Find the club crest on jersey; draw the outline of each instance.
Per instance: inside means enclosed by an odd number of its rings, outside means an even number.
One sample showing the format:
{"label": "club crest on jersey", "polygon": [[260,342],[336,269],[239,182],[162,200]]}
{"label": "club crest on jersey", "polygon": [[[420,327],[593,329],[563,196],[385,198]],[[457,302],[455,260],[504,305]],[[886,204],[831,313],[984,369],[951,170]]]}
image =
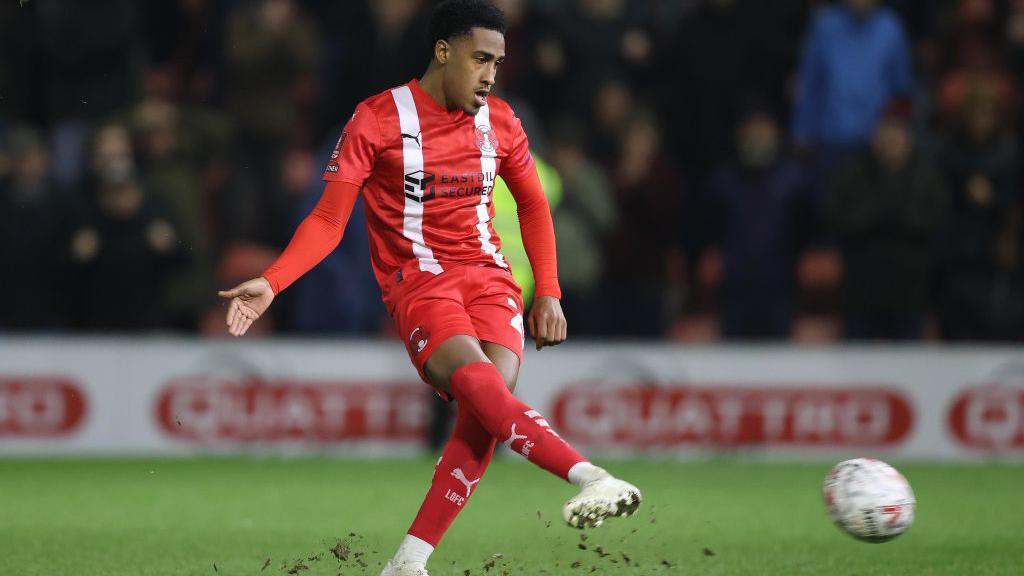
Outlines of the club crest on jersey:
{"label": "club crest on jersey", "polygon": [[431,334],[425,329],[421,327],[417,327],[410,333],[409,340],[410,347],[414,352],[414,354],[419,354],[427,345]]}
{"label": "club crest on jersey", "polygon": [[475,144],[482,152],[491,153],[496,152],[499,146],[498,138],[495,132],[488,126],[477,126],[475,129]]}

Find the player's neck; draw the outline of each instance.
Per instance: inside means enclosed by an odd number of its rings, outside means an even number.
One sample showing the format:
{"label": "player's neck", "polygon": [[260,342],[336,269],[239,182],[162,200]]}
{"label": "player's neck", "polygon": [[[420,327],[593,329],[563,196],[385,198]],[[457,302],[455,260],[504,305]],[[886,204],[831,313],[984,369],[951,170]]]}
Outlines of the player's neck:
{"label": "player's neck", "polygon": [[442,75],[438,69],[431,65],[419,80],[420,87],[434,100],[442,107],[450,112],[453,108],[449,104],[443,88]]}

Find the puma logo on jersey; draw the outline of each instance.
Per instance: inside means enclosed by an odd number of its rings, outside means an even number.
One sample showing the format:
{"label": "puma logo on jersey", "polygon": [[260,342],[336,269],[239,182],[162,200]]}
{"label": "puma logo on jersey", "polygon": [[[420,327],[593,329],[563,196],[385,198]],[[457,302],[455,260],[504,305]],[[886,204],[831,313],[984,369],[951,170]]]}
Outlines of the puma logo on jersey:
{"label": "puma logo on jersey", "polygon": [[402,139],[410,139],[417,143],[418,147],[422,148],[420,137],[421,137],[422,131],[421,131],[414,135],[402,133],[401,134]]}

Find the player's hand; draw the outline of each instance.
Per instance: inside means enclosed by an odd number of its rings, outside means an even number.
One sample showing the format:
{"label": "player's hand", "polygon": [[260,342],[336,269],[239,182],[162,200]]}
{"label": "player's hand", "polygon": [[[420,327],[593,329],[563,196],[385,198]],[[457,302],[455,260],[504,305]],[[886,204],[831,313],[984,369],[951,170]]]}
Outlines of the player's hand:
{"label": "player's hand", "polygon": [[238,336],[244,335],[253,322],[261,316],[269,307],[275,296],[269,282],[263,276],[245,282],[230,290],[217,292],[219,296],[231,299],[226,320],[231,335]]}
{"label": "player's hand", "polygon": [[567,337],[567,323],[558,299],[550,296],[541,296],[534,299],[534,303],[529,315],[528,323],[530,332],[535,341],[537,351],[541,350],[545,346],[555,346],[565,341]]}

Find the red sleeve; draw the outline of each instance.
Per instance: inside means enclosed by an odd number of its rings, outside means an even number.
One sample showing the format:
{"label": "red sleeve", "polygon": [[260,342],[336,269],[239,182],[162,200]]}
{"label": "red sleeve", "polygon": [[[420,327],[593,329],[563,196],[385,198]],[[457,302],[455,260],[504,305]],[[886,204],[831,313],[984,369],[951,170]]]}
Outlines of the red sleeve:
{"label": "red sleeve", "polygon": [[300,223],[287,247],[272,265],[263,272],[262,276],[268,280],[275,294],[279,294],[296,280],[315,266],[336,248],[339,243],[359,193],[360,186],[346,182],[328,182],[320,199],[310,214]]}
{"label": "red sleeve", "polygon": [[536,170],[533,158],[529,148],[529,141],[518,117],[512,116],[510,131],[511,141],[508,154],[502,159],[499,169],[499,175],[508,183],[522,181],[536,174]]}
{"label": "red sleeve", "polygon": [[[556,246],[552,219],[548,202],[536,170],[520,180],[506,181],[517,204],[517,210],[524,246],[531,265],[536,284],[535,296],[550,296],[561,299],[561,293],[558,281],[557,268]],[[530,161],[532,168],[532,157]]]}
{"label": "red sleeve", "polygon": [[378,120],[372,109],[366,103],[361,103],[343,129],[322,176],[323,180],[353,183],[360,187],[372,171],[380,145],[380,129]]}

